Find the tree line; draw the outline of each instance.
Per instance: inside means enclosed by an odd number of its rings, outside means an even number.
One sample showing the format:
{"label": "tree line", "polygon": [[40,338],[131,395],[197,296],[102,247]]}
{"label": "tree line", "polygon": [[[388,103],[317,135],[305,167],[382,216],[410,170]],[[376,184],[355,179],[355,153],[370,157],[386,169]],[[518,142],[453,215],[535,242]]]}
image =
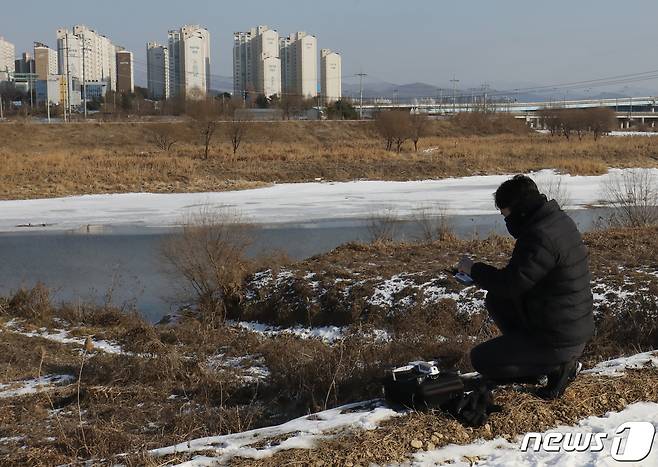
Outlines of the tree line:
{"label": "tree line", "polygon": [[614,129],[616,125],[616,119],[615,112],[611,109],[600,107],[596,108],[573,109],[555,108],[550,108],[539,110],[540,122],[543,127],[550,131],[551,135],[556,136],[564,136],[567,140],[574,134],[578,136],[579,140],[587,133],[591,133],[595,140],[600,136],[608,133]]}

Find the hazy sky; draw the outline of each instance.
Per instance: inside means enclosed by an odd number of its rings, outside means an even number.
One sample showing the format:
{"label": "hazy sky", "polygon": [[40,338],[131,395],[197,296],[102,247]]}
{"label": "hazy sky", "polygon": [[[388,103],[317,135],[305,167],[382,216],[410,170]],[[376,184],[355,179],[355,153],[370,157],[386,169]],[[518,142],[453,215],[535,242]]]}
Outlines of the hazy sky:
{"label": "hazy sky", "polygon": [[[232,32],[266,23],[283,35],[300,30],[316,34],[319,48],[331,48],[343,54],[343,75],[352,75],[362,70],[370,75],[369,79],[389,81],[401,84],[419,81],[446,87],[454,74],[465,85],[475,86],[485,82],[497,88],[591,79],[658,69],[658,2],[654,0],[554,0],[547,2],[512,0],[459,0],[450,2],[438,0],[305,0],[253,0],[231,1],[189,0],[112,0],[108,2],[59,0],[3,1],[0,7],[0,34],[17,45],[17,52],[31,49],[34,40],[56,46],[55,29],[82,23],[110,37],[114,42],[135,52],[137,76],[145,75],[145,43],[150,40],[166,41],[167,30],[189,23],[200,23],[211,31],[213,75],[232,75]],[[649,89],[658,89],[658,80],[636,84]]]}

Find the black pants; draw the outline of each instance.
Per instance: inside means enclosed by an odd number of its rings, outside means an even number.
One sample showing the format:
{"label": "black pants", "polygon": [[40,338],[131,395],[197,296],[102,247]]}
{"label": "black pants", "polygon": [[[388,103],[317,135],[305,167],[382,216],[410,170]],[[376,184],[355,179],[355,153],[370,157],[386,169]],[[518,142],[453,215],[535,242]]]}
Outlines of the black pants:
{"label": "black pants", "polygon": [[524,329],[516,311],[514,303],[488,294],[486,304],[488,312],[500,330],[502,335],[479,345],[472,349],[471,354],[472,367],[487,379],[499,382],[528,382],[534,378],[551,373],[557,370],[561,364],[577,358],[582,354],[585,344],[572,347],[554,348],[542,343]]}

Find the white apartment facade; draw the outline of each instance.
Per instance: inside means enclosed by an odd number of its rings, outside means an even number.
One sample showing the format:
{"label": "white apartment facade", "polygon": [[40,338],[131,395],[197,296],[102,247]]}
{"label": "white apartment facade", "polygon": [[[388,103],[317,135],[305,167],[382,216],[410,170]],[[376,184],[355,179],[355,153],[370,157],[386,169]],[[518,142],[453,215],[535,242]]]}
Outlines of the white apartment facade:
{"label": "white apartment facade", "polygon": [[329,49],[321,49],[321,94],[325,104],[330,104],[341,99],[342,95],[342,77],[341,68],[342,64],[340,54],[333,52]]}
{"label": "white apartment facade", "polygon": [[281,61],[279,55],[279,35],[277,31],[262,25],[245,32],[234,32],[233,66],[234,86],[234,96],[244,96],[246,92],[268,96],[281,95]]}
{"label": "white apartment facade", "polygon": [[10,43],[1,36],[0,37],[0,81],[4,81],[9,80],[9,73],[15,73],[15,48],[14,44]]}
{"label": "white apartment facade", "polygon": [[48,80],[50,76],[58,75],[58,54],[56,50],[52,49],[46,45],[35,41],[34,48],[35,72],[39,80]]}
{"label": "white apartment facade", "polygon": [[181,57],[183,64],[183,86],[186,96],[192,96],[198,92],[200,97],[204,97],[210,89],[210,36],[208,30],[198,25],[181,27],[182,50]]}
{"label": "white apartment facade", "polygon": [[184,95],[189,98],[204,98],[210,89],[210,35],[207,29],[198,25],[186,25],[178,30],[169,31],[168,38],[169,70],[169,93],[171,97]]}
{"label": "white apartment facade", "polygon": [[148,93],[150,98],[156,100],[165,100],[169,98],[170,94],[169,65],[169,53],[167,47],[155,42],[149,42],[147,45],[147,77]]}
{"label": "white apartment facade", "polygon": [[317,77],[317,40],[315,36],[302,32],[298,32],[280,40],[280,53],[281,61],[283,93],[289,95],[299,96],[305,98],[315,97],[317,94],[318,75]]}
{"label": "white apartment facade", "polygon": [[58,48],[59,74],[66,76],[69,81],[73,80],[97,83],[106,83],[109,89],[116,91],[117,87],[117,81],[116,46],[106,37],[83,25],[75,25],[72,31],[63,28],[57,31]]}

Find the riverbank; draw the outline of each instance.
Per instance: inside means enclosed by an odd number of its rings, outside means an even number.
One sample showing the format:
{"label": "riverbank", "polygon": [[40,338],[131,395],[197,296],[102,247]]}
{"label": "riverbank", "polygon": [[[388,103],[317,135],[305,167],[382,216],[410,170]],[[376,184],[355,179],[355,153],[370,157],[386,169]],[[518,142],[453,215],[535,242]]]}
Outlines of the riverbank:
{"label": "riverbank", "polygon": [[[294,438],[309,427],[292,423],[293,431],[274,431],[239,453],[225,450],[236,445],[220,438],[212,447],[198,441],[199,450],[149,451],[205,437],[225,435],[274,425],[318,411],[380,397],[379,378],[385,368],[419,358],[442,357],[445,364],[469,371],[468,350],[496,333],[486,320],[481,291],[462,288],[443,273],[463,251],[499,264],[509,252],[511,241],[501,238],[467,241],[448,239],[423,245],[381,243],[374,245],[351,244],[309,260],[258,270],[242,284],[243,306],[232,310],[232,320],[215,328],[189,309],[156,326],[122,309],[75,304],[52,306],[47,289],[35,288],[0,300],[0,397],[7,403],[0,406],[0,458],[6,466],[38,462],[49,464],[108,459],[143,465],[182,462],[198,455],[219,457],[229,451],[242,457],[261,456],[263,464],[276,465],[287,461],[360,463],[402,461],[416,454],[410,443],[418,438],[437,447],[498,438],[515,439],[516,435],[615,411],[640,401],[658,401],[656,369],[643,368],[612,375],[606,372],[580,377],[561,401],[546,403],[511,387],[496,393],[505,410],[492,416],[488,429],[468,430],[439,414],[399,414],[386,422],[391,409],[370,404],[307,418],[309,422],[329,420],[319,438],[301,446]],[[597,334],[588,347],[583,361],[589,368],[606,359],[656,348],[658,304],[658,229],[596,231],[585,236],[591,255],[596,305]]]}
{"label": "riverbank", "polygon": [[[31,124],[0,124],[0,139],[6,143],[0,150],[0,199],[36,199],[88,194],[144,192],[161,193],[209,192],[259,187],[275,183],[303,183],[318,180],[340,182],[358,179],[403,181],[526,172],[550,168],[575,175],[604,174],[609,167],[658,167],[656,144],[654,138],[621,137],[585,138],[568,140],[530,132],[522,123],[496,127],[496,134],[481,133],[477,128],[458,126],[451,121],[433,121],[428,136],[420,140],[419,152],[413,152],[408,142],[401,153],[388,152],[371,122],[324,122],[306,122],[250,123],[242,145],[234,156],[227,138],[227,125],[220,123],[207,160],[202,159],[201,136],[193,122],[47,125]],[[159,149],[153,142],[154,131],[164,132],[177,142],[169,151]]]}

